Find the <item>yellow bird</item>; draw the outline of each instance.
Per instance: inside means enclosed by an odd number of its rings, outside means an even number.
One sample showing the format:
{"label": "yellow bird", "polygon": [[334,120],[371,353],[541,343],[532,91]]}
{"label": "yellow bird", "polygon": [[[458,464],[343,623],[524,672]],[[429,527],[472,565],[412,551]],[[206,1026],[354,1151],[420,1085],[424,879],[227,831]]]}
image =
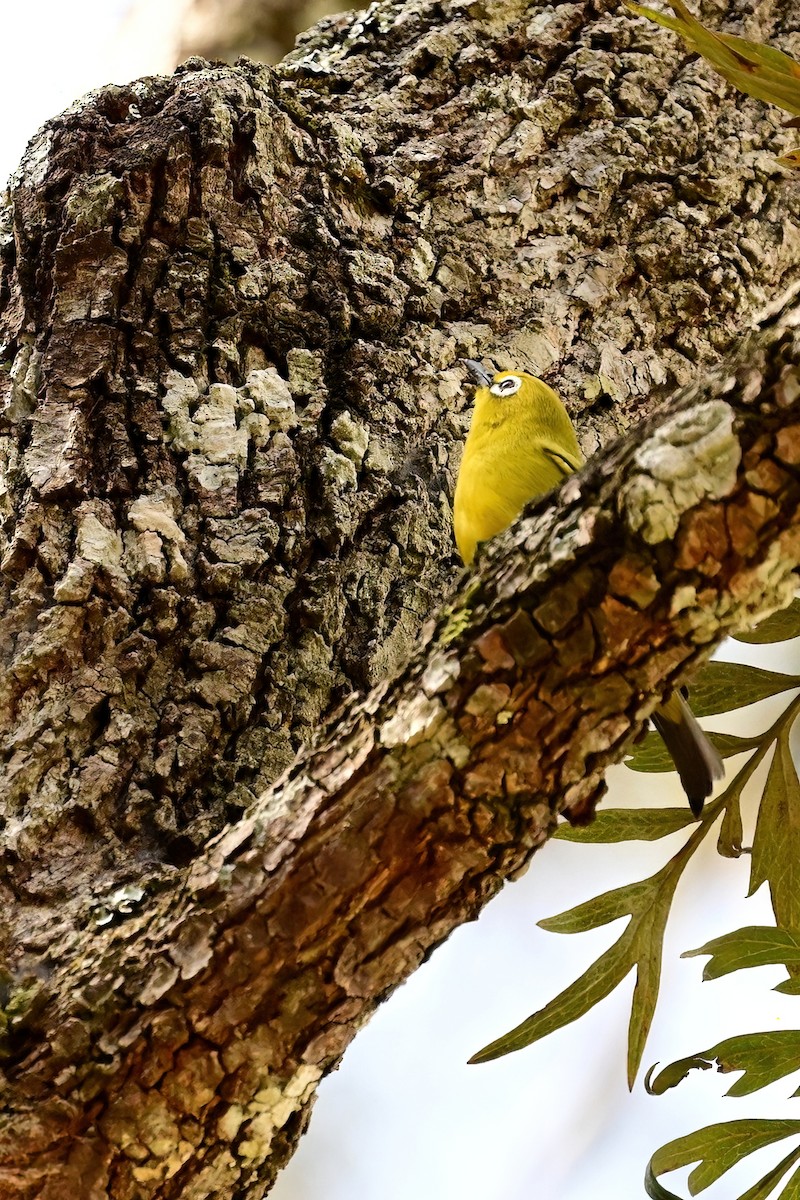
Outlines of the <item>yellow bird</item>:
{"label": "yellow bird", "polygon": [[[479,544],[493,537],[514,522],[528,502],[557,486],[584,463],[572,423],[558,395],[538,378],[520,371],[491,372],[472,359],[463,361],[478,383],[472,420],[464,450],[454,497],[454,531],[459,552],[466,566],[472,562]],[[704,734],[681,693],[676,691],[653,713],[653,721],[673,759],[693,813],[698,817],[715,781],[724,775],[723,762]]]}

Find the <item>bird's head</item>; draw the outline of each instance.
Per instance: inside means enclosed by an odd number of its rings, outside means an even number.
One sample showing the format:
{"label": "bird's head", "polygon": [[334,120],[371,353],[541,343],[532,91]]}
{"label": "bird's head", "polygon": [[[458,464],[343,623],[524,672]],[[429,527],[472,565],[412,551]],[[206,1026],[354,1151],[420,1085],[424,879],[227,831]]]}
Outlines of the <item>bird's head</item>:
{"label": "bird's head", "polygon": [[539,382],[535,377],[524,372],[506,370],[498,372],[486,368],[476,360],[464,359],[461,361],[466,365],[477,384],[476,400],[487,399],[491,396],[501,400],[515,395],[521,392],[523,397]]}

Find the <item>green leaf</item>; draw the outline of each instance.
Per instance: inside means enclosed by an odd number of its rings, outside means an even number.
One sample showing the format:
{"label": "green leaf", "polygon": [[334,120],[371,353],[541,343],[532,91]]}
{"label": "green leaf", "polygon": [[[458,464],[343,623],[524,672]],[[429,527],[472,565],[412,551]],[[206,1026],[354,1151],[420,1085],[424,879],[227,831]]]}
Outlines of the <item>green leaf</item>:
{"label": "green leaf", "polygon": [[537,925],[546,931],[567,934],[583,932],[600,927],[624,916],[632,914],[640,904],[644,907],[651,904],[652,890],[652,880],[645,880],[613,889],[552,917],[540,920]]}
{"label": "green leaf", "polygon": [[690,692],[690,703],[695,715],[699,717],[714,715],[736,709],[800,686],[800,677],[737,663],[715,662],[707,664],[698,671],[694,678]]}
{"label": "green leaf", "polygon": [[708,1126],[670,1142],[655,1152],[648,1165],[645,1182],[648,1195],[658,1200],[672,1194],[658,1189],[657,1179],[661,1175],[696,1162],[698,1164],[689,1175],[689,1190],[693,1196],[711,1185],[740,1160],[759,1149],[787,1137],[800,1133],[800,1120],[772,1120],[744,1119]]}
{"label": "green leaf", "polygon": [[[595,929],[627,915],[631,918],[619,940],[577,980],[551,1002],[473,1056],[471,1063],[483,1062],[527,1046],[582,1015],[607,994],[635,967],[637,972],[630,1019],[628,1049],[628,1077],[631,1085],[640,1065],[659,991],[664,932],[674,890],[687,862],[722,812],[726,814],[719,845],[733,855],[741,850],[741,820],[738,808],[739,793],[772,745],[779,730],[787,730],[800,706],[800,698],[795,698],[772,728],[758,738],[729,740],[724,744],[733,752],[740,752],[743,743],[754,752],[721,797],[711,803],[677,854],[651,878],[611,890],[539,923],[542,928],[565,934]],[[767,927],[753,927],[728,934],[685,956],[708,954],[712,960],[705,967],[704,978],[713,978],[747,966],[800,962],[800,936]],[[612,810],[600,814],[593,827],[578,832],[565,826],[558,836],[577,841],[616,842],[632,838],[655,839],[684,828],[693,821],[686,809]],[[798,678],[729,664],[712,664],[699,690],[706,703],[730,707],[724,691],[733,682],[741,684],[746,700],[798,687]]]}
{"label": "green leaf", "polygon": [[711,731],[707,731],[707,737],[718,751],[723,759],[729,758],[756,748],[761,742],[761,737],[743,737],[733,734]]}
{"label": "green leaf", "polygon": [[482,1063],[523,1048],[577,1019],[609,994],[627,976],[633,965],[630,955],[631,936],[627,932],[577,980],[544,1007],[506,1034],[495,1040],[469,1059],[470,1064]]}
{"label": "green leaf", "polygon": [[682,806],[657,809],[599,809],[590,825],[577,827],[565,822],[558,827],[554,836],[563,840],[581,843],[614,843],[631,840],[654,841],[695,823],[695,818],[686,806]]}
{"label": "green leaf", "polygon": [[655,1065],[649,1070],[645,1079],[645,1089],[649,1095],[661,1095],[683,1081],[693,1069],[706,1070],[712,1068],[711,1051],[689,1056],[673,1061],[664,1068],[654,1077]]}
{"label": "green leaf", "polygon": [[628,1087],[632,1090],[642,1058],[647,1037],[651,1027],[659,991],[664,934],[673,892],[670,888],[658,891],[648,920],[636,930],[642,934],[637,939],[637,977],[633,996],[629,1028],[627,1063],[627,1075]]}
{"label": "green leaf", "polygon": [[[800,1171],[796,1171],[792,1176],[785,1188],[775,1200],[800,1200]],[[800,1159],[800,1150],[793,1156],[788,1156],[783,1161],[788,1164],[790,1160],[792,1165]],[[744,1196],[742,1200],[760,1200],[760,1197],[749,1198]]]}
{"label": "green leaf", "polygon": [[[773,1193],[775,1187],[788,1169],[800,1160],[800,1146],[791,1151],[756,1184],[740,1197],[740,1200],[767,1200]],[[786,1187],[775,1200],[798,1200],[800,1193],[798,1186],[800,1182],[800,1173],[795,1173],[789,1181]]]}
{"label": "green leaf", "polygon": [[668,0],[677,18],[626,0],[627,6],[638,15],[646,17],[679,34],[725,78],[744,93],[766,102],[775,104],[791,113],[800,113],[800,65],[776,48],[728,34],[717,33],[704,27],[689,11],[681,0]]}
{"label": "green leaf", "polygon": [[734,1098],[748,1095],[800,1069],[800,1030],[786,1029],[741,1035],[727,1039],[712,1049],[722,1071],[743,1071],[742,1076],[734,1082],[725,1094]]}
{"label": "green leaf", "polygon": [[769,926],[752,926],[737,930],[710,941],[698,949],[684,952],[683,958],[704,955],[712,956],[703,971],[703,980],[718,978],[739,969],[768,965],[800,963],[800,933]]}
{"label": "green leaf", "polygon": [[632,748],[629,756],[624,760],[627,767],[634,771],[646,773],[663,773],[675,771],[675,766],[663,740],[655,730],[650,730],[643,739]]}
{"label": "green leaf", "polygon": [[759,623],[754,629],[733,635],[737,641],[749,644],[769,644],[791,639],[800,636],[800,598],[795,598],[790,606],[772,614]]}
{"label": "green leaf", "polygon": [[676,1086],[694,1069],[708,1070],[716,1061],[719,1071],[742,1071],[743,1075],[732,1084],[726,1095],[738,1097],[750,1094],[800,1069],[800,1030],[789,1029],[742,1035],[725,1039],[709,1049],[676,1061],[663,1068],[655,1078],[646,1083],[649,1094],[659,1095]]}
{"label": "green leaf", "polygon": [[695,832],[685,845],[658,873],[648,879],[613,890],[539,923],[542,928],[563,933],[579,932],[600,926],[628,914],[631,919],[618,941],[577,980],[544,1008],[533,1014],[509,1033],[497,1039],[470,1059],[471,1063],[482,1062],[522,1048],[579,1017],[606,995],[636,966],[637,976],[630,1019],[628,1053],[628,1079],[631,1087],[638,1070],[655,1008],[659,986],[664,930],[675,887],[701,833]]}
{"label": "green leaf", "polygon": [[[660,735],[654,731],[650,731],[641,742],[634,747],[629,758],[624,762],[631,770],[650,773],[675,771],[674,763]],[[753,749],[759,744],[759,738],[746,738],[724,733],[711,732],[707,732],[708,739],[717,749],[724,759]],[[695,708],[694,697],[692,697],[692,708]]]}
{"label": "green leaf", "polygon": [[764,790],[758,816],[753,846],[749,895],[754,894],[764,881],[768,881],[777,924],[786,929],[800,929],[800,784],[789,744],[791,725],[786,724],[780,732]]}
{"label": "green leaf", "polygon": [[655,1200],[681,1200],[681,1198],[661,1185],[653,1174],[651,1165],[649,1162],[644,1179],[645,1189],[648,1196]]}
{"label": "green leaf", "polygon": [[734,787],[728,789],[728,795],[725,805],[724,814],[718,837],[717,848],[720,855],[725,857],[736,858],[741,857],[743,831],[741,811],[740,789]]}
{"label": "green leaf", "polygon": [[782,994],[793,995],[800,995],[800,977],[794,976],[777,984],[772,990]]}
{"label": "green leaf", "polygon": [[[690,48],[698,52],[726,79],[741,91],[767,103],[774,103],[789,113],[800,113],[800,65],[776,48],[731,35],[708,30],[691,14],[681,0],[668,0],[677,17],[673,17],[629,0],[625,0],[627,7],[637,15],[650,19],[682,36]],[[790,168],[800,168],[800,147],[780,157],[777,162]]]}

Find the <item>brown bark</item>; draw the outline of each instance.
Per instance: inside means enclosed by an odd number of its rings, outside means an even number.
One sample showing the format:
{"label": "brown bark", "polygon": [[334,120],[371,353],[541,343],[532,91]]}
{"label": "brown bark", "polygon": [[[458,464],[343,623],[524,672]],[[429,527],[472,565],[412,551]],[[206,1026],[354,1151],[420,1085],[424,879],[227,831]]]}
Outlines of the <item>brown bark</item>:
{"label": "brown bark", "polygon": [[277,71],[190,64],[173,78],[107,90],[48,126],[29,152],[8,209],[0,296],[5,368],[0,442],[3,860],[6,1085],[1,1196],[260,1196],[305,1126],[315,1085],[382,997],[528,860],[560,807],[585,816],[599,796],[603,766],[621,756],[658,696],[738,622],[785,597],[796,558],[796,335],[770,331],[734,373],[710,377],[664,434],[641,428],[494,550],[397,679],[351,707],[276,789],[267,789],[336,700],[393,675],[455,573],[448,503],[468,403],[457,356],[490,356],[550,375],[571,405],[587,452],[628,426],[662,391],[707,367],[797,268],[797,190],[774,164],[777,119],[729,94],[667,39],[598,5],[537,9],[513,3],[491,7],[387,4],[328,26]]}

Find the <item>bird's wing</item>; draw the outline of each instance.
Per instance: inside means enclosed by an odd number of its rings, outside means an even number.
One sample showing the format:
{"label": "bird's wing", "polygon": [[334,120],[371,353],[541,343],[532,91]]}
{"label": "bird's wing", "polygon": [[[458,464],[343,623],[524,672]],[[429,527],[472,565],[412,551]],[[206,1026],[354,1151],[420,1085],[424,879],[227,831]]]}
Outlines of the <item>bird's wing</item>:
{"label": "bird's wing", "polygon": [[541,451],[550,459],[557,469],[562,480],[579,469],[583,464],[582,460],[560,447],[554,442],[547,440],[541,440]]}

